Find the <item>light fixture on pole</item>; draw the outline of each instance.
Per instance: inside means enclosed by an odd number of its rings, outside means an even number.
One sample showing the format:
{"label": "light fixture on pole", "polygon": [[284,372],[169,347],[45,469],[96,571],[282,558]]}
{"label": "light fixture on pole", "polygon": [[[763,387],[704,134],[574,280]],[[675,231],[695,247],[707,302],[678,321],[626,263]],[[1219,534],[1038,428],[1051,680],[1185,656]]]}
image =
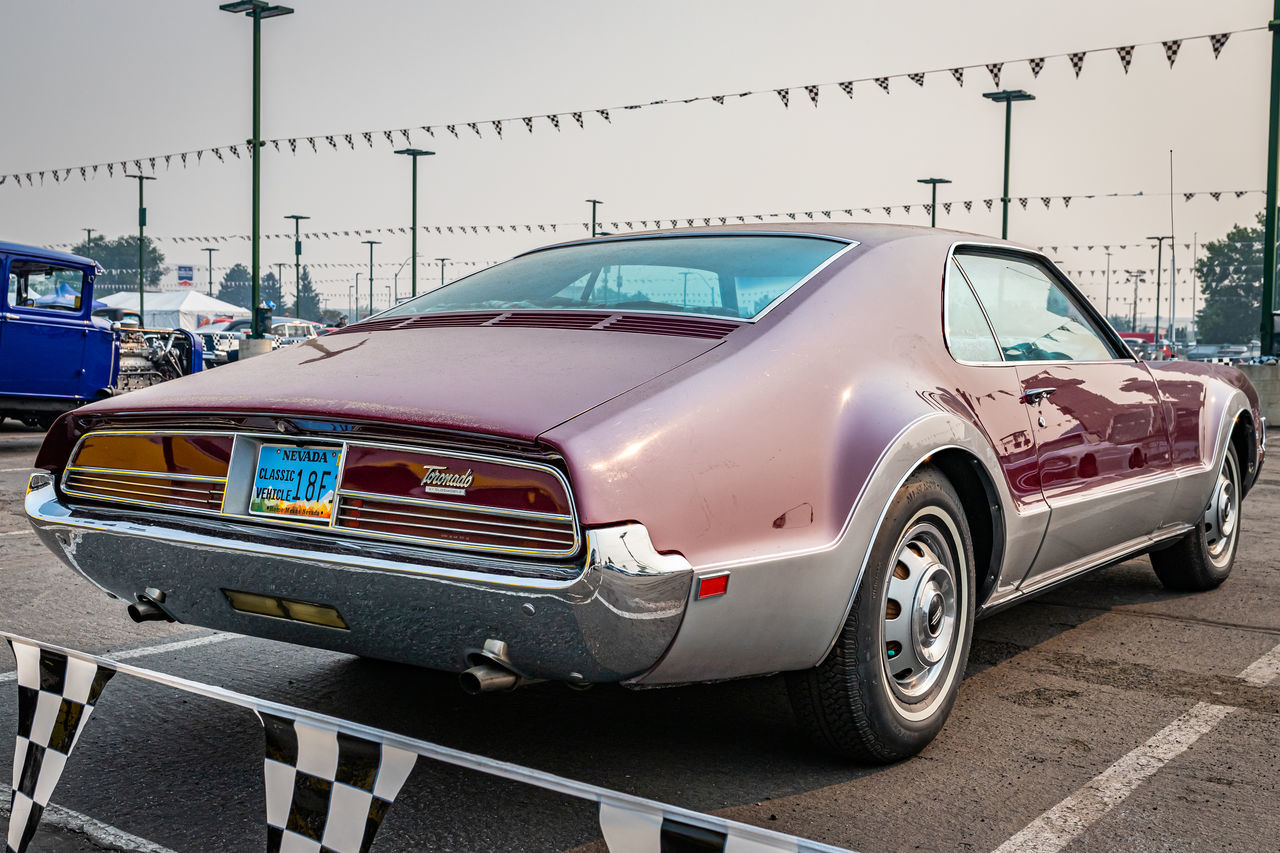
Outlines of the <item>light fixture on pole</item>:
{"label": "light fixture on pole", "polygon": [[445,283],[445,264],[450,258],[438,258],[434,260],[440,263],[440,286],[443,287]]}
{"label": "light fixture on pole", "polygon": [[417,201],[417,159],[422,156],[432,156],[436,152],[413,148],[407,148],[394,151],[395,154],[410,156],[412,163],[412,209],[411,252],[413,265],[411,277],[412,283],[412,295],[416,297],[417,287],[417,236],[418,232],[417,219],[418,208]]}
{"label": "light fixture on pole", "polygon": [[603,203],[602,201],[594,199],[588,199],[585,201],[591,205],[591,235],[593,238],[597,236],[597,206]]}
{"label": "light fixture on pole", "polygon": [[936,228],[937,194],[937,185],[952,183],[949,179],[932,177],[918,180],[919,183],[931,185],[930,226]]}
{"label": "light fixture on pole", "polygon": [[1126,269],[1124,273],[1132,279],[1133,287],[1131,332],[1136,333],[1138,293],[1138,284],[1146,281],[1141,275],[1146,271],[1140,270],[1130,270]]}
{"label": "light fixture on pole", "polygon": [[215,247],[207,247],[202,250],[208,253],[208,271],[209,277],[208,281],[209,295],[211,297],[213,296],[212,265],[212,253],[220,250]]}
{"label": "light fixture on pole", "polygon": [[139,214],[138,283],[139,306],[138,311],[140,321],[145,328],[144,297],[144,272],[145,268],[144,261],[145,239],[146,211],[144,200],[144,181],[149,180],[155,180],[155,176],[148,176],[141,174],[124,176],[127,178],[139,180],[138,188],[139,192],[138,210]]}
{"label": "light fixture on pole", "polygon": [[295,308],[299,319],[303,319],[301,309],[300,274],[300,259],[302,252],[302,246],[300,238],[300,221],[311,218],[309,216],[293,214],[284,216],[284,218],[294,220],[295,224]]}
{"label": "light fixture on pole", "polygon": [[253,55],[252,138],[247,141],[250,152],[252,176],[251,280],[252,339],[262,339],[265,331],[261,326],[258,308],[260,297],[260,156],[264,143],[261,139],[261,20],[291,14],[295,11],[289,7],[271,4],[264,0],[237,0],[219,5],[220,10],[236,14],[242,13],[253,20]]}
{"label": "light fixture on pole", "polygon": [[368,280],[370,304],[370,314],[374,313],[373,299],[374,289],[373,260],[374,246],[379,245],[381,241],[369,240],[361,241],[369,246],[369,267]]}
{"label": "light fixture on pole", "polygon": [[1013,102],[1035,100],[1035,96],[1031,95],[1024,90],[1003,90],[996,92],[983,93],[983,97],[998,103],[1004,103],[1006,107],[1003,195],[1001,199],[1002,207],[1002,239],[1008,239],[1008,216],[1010,199],[1009,192],[1010,158],[1011,124],[1011,107]]}

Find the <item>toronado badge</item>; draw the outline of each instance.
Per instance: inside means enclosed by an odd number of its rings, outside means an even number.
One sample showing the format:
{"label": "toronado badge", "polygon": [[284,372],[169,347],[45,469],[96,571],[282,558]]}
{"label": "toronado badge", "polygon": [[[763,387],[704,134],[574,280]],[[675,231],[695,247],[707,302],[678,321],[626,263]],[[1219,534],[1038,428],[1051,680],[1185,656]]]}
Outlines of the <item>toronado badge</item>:
{"label": "toronado badge", "polygon": [[473,470],[469,469],[463,473],[449,473],[447,466],[428,465],[420,484],[427,493],[440,494],[456,496],[465,496],[467,490],[474,482]]}

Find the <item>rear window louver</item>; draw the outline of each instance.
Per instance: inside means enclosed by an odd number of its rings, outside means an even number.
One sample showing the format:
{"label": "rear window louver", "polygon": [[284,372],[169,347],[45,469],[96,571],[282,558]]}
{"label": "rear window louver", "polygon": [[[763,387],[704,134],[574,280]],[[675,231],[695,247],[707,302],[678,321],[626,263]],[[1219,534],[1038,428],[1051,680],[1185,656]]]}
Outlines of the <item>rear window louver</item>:
{"label": "rear window louver", "polygon": [[721,339],[744,324],[740,321],[652,314],[627,314],[573,310],[567,311],[468,312],[449,314],[429,314],[410,317],[393,317],[364,321],[336,330],[332,334],[410,329],[491,326],[572,330],[591,330],[713,339]]}

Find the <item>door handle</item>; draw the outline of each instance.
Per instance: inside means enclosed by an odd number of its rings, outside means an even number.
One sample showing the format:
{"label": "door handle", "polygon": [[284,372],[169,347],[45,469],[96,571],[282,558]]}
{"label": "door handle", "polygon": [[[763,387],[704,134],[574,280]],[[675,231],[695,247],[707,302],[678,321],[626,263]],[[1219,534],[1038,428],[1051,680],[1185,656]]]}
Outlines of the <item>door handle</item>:
{"label": "door handle", "polygon": [[1029,389],[1025,390],[1022,396],[1022,402],[1031,405],[1037,404],[1052,395],[1057,389],[1054,387],[1044,387],[1040,388]]}

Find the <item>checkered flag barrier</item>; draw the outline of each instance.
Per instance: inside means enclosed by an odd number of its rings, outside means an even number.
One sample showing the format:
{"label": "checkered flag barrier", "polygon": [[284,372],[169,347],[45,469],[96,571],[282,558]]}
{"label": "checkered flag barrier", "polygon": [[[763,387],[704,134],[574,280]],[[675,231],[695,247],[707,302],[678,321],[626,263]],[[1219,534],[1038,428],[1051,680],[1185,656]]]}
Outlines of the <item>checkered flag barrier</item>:
{"label": "checkered flag barrier", "polygon": [[37,827],[70,754],[86,724],[103,688],[114,672],[93,662],[75,658],[10,638],[10,645],[16,658],[19,707],[13,773],[11,805],[6,853],[24,853],[33,839]]}
{"label": "checkered flag barrier", "polygon": [[265,713],[258,713],[265,730],[266,745],[265,774],[269,853],[367,853],[386,813],[413,768],[417,754],[333,730]]}
{"label": "checkered flag barrier", "polygon": [[264,767],[267,814],[267,850],[272,853],[367,853],[379,827],[419,757],[548,790],[597,804],[601,830],[611,853],[662,853],[666,851],[726,851],[730,853],[850,853],[840,848],[666,804],[233,691],[0,632],[11,644],[18,661],[19,731],[8,853],[24,853],[61,770],[107,680],[116,672],[254,711],[264,727],[266,743]]}
{"label": "checkered flag barrier", "polygon": [[1134,45],[1116,47],[1117,52],[1126,74],[1128,73],[1133,57]]}

